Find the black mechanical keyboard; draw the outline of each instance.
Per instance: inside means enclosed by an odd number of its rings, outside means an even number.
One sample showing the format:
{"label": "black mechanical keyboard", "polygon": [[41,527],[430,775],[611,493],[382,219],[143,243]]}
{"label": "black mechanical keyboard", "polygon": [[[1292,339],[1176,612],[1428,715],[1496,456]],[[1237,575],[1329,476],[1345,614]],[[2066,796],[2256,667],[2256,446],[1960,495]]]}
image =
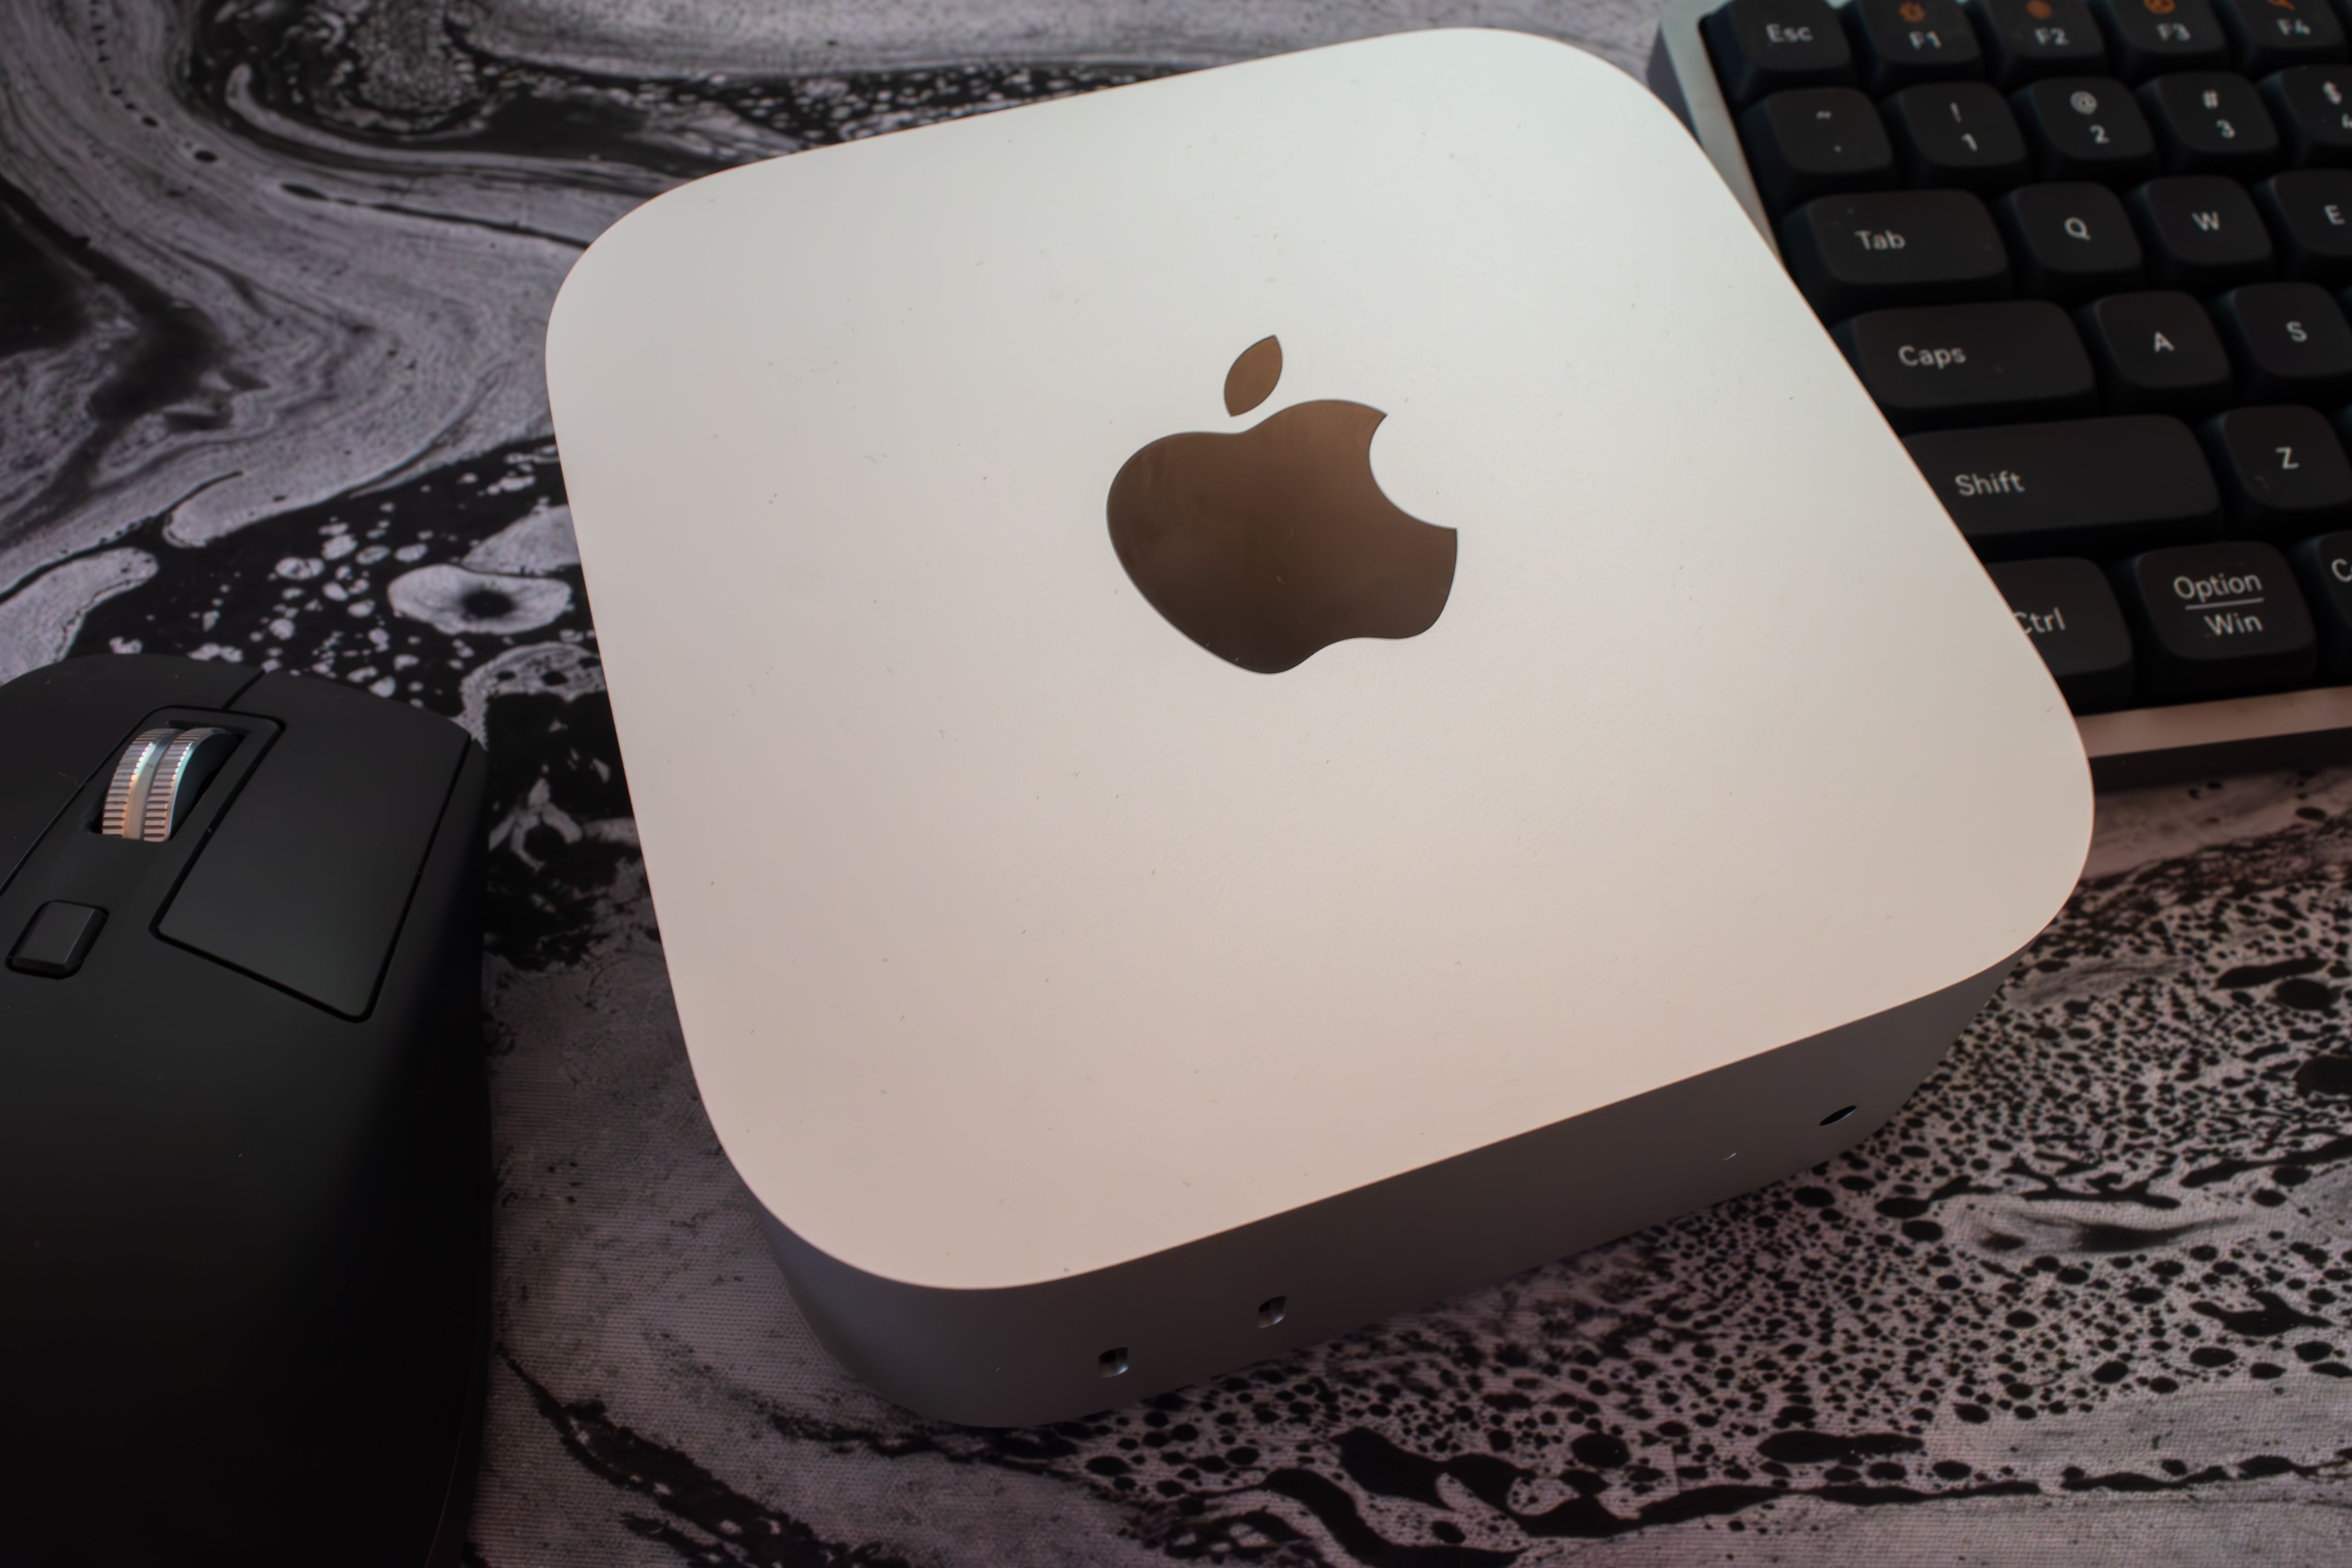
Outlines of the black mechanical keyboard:
{"label": "black mechanical keyboard", "polygon": [[1686,121],[1763,232],[2008,601],[2076,714],[2097,780],[2107,785],[2352,758],[2352,0],[1676,0],[1664,16],[1649,80]]}

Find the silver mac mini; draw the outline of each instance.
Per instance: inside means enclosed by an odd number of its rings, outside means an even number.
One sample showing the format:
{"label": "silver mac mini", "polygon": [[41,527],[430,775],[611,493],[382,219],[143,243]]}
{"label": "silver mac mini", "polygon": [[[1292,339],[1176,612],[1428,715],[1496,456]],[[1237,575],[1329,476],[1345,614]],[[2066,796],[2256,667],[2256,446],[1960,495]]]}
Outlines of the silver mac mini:
{"label": "silver mac mini", "polygon": [[2073,889],[2088,845],[2092,796],[2074,723],[2030,643],[1753,226],[1682,127],[1630,77],[1565,45],[1501,32],[1437,31],[1347,45],[943,124],[718,174],[652,201],[604,235],[572,271],[552,317],[547,363],[562,457],[675,994],[699,1090],[809,1321],[843,1363],[917,1412],[987,1426],[1063,1419],[1204,1378],[1710,1204],[1833,1155],[1891,1117]]}

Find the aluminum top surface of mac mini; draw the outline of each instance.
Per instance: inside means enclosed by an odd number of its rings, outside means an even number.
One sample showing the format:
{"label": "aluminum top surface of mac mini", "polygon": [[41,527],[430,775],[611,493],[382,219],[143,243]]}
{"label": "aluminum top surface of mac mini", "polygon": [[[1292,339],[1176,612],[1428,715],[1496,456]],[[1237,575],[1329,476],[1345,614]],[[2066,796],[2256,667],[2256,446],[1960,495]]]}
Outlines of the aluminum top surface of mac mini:
{"label": "aluminum top surface of mac mini", "polygon": [[[2063,903],[2084,862],[2092,803],[2077,733],[2040,659],[1802,300],[1687,132],[1633,78],[1564,45],[1502,32],[1438,31],[1350,44],[973,118],[718,174],[649,202],[597,241],[566,282],[549,335],[550,389],[630,785],[692,1068],[727,1154],[777,1226],[860,1277],[931,1291],[1009,1291],[1148,1258],[1662,1089],[1981,978],[1983,990]],[[1353,579],[1299,588],[1370,497],[1383,495],[1402,552],[1360,637]],[[1307,520],[1234,546],[1253,506]],[[1369,442],[1370,476],[1340,474],[1345,441]]]}

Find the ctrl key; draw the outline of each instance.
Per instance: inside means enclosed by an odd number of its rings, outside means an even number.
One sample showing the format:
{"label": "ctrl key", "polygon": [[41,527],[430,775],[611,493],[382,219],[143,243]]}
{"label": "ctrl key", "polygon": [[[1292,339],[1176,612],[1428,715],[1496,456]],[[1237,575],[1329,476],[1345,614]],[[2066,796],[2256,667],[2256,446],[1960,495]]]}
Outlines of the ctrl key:
{"label": "ctrl key", "polygon": [[39,907],[8,958],[8,967],[16,972],[52,978],[63,978],[74,974],[84,962],[106,918],[104,910],[64,901],[50,901]]}
{"label": "ctrl key", "polygon": [[2052,558],[1992,564],[1986,569],[2006,599],[2018,624],[2042,658],[2072,711],[2082,713],[2121,706],[2131,700],[2135,683],[2134,647],[2111,584],[2094,563],[2076,558]]}
{"label": "ctrl key", "polygon": [[2152,551],[2130,559],[2117,568],[2121,598],[2139,630],[2145,687],[2153,695],[2170,697],[2221,696],[2295,684],[2311,679],[2317,660],[2313,620],[2284,557],[2270,543],[2241,540]]}

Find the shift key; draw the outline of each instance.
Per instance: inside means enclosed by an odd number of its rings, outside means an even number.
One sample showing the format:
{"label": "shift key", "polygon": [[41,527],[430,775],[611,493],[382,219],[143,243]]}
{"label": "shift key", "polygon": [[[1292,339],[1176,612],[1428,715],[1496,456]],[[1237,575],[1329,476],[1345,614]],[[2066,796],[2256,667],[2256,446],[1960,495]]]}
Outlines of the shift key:
{"label": "shift key", "polygon": [[2199,443],[2184,423],[2168,416],[2145,415],[1938,432],[1906,437],[1905,446],[1973,549],[1988,561],[2071,554],[2111,556],[2162,545],[2221,538],[2221,500]]}

